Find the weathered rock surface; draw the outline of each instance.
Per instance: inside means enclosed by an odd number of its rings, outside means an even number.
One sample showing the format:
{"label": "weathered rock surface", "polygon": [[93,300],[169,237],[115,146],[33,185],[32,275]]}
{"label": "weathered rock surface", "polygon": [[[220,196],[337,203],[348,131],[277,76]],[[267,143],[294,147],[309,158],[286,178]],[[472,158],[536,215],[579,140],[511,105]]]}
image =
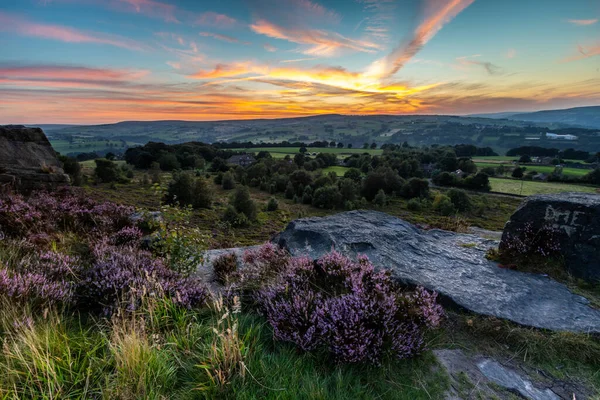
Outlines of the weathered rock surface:
{"label": "weathered rock surface", "polygon": [[0,126],[0,185],[10,185],[21,191],[30,191],[36,189],[53,189],[58,186],[68,184],[70,180],[68,175],[64,173],[54,151],[44,133],[40,128],[31,128],[15,125]]}
{"label": "weathered rock surface", "polygon": [[590,281],[600,281],[600,195],[588,193],[562,193],[560,194],[538,195],[527,198],[516,211],[506,225],[501,242],[501,248],[509,247],[515,240],[519,240],[526,236],[528,231],[538,232],[552,228],[556,240],[560,243],[560,251],[565,258],[567,270],[575,276]]}
{"label": "weathered rock surface", "polygon": [[480,355],[469,356],[460,350],[439,349],[433,351],[439,362],[446,370],[450,378],[450,389],[445,396],[446,400],[495,398],[500,399],[514,399],[515,395],[521,398],[532,400],[570,400],[574,398],[580,400],[589,399],[592,395],[590,390],[577,382],[568,382],[557,379],[544,372],[535,370],[519,364],[514,360],[506,360],[500,361]]}
{"label": "weathered rock surface", "polygon": [[293,221],[274,241],[296,256],[307,255],[315,259],[334,249],[352,257],[358,253],[367,255],[375,266],[390,269],[394,277],[405,284],[420,285],[438,292],[458,305],[476,313],[507,319],[523,325],[554,330],[581,332],[600,332],[600,311],[590,307],[587,299],[572,293],[563,285],[546,276],[526,273],[500,268],[485,258],[486,250],[497,245],[498,241],[483,239],[475,235],[461,234],[439,230],[423,231],[405,221],[380,212],[370,211],[352,211],[320,218],[309,218]]}

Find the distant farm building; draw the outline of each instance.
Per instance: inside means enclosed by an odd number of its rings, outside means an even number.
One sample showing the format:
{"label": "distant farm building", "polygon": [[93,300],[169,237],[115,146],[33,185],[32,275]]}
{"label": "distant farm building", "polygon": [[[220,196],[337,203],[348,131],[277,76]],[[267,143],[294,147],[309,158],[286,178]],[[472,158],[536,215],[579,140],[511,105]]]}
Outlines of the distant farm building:
{"label": "distant farm building", "polygon": [[252,164],[256,161],[255,158],[251,155],[246,154],[242,155],[235,155],[226,160],[228,164],[231,164],[238,165],[244,167],[246,167]]}
{"label": "distant farm building", "polygon": [[548,132],[547,134],[546,132],[546,138],[553,140],[577,140],[578,138],[578,136],[568,134],[566,135],[561,135],[553,133]]}

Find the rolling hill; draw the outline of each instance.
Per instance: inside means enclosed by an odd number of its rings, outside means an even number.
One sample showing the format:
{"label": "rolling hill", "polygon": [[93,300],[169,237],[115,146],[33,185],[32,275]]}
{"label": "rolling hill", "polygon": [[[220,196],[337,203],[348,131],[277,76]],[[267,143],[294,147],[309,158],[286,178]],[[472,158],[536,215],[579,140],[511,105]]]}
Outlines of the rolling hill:
{"label": "rolling hill", "polygon": [[546,110],[528,113],[509,113],[484,114],[472,115],[476,117],[516,120],[539,123],[556,123],[583,127],[600,129],[600,106],[591,106],[587,107],[582,107],[566,109],[552,110]]}

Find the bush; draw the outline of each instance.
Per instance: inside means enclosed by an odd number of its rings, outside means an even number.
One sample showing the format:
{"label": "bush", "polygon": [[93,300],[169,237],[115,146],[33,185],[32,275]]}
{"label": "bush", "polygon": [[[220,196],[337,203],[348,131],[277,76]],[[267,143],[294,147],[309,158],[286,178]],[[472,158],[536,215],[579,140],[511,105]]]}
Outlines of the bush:
{"label": "bush", "polygon": [[469,211],[472,207],[472,203],[470,197],[464,190],[456,189],[452,189],[447,192],[447,195],[450,199],[455,208],[459,211]]}
{"label": "bush", "polygon": [[225,284],[229,281],[230,276],[237,271],[237,267],[238,261],[237,256],[233,253],[232,253],[222,255],[213,261],[213,270],[215,279],[218,283]]}
{"label": "bush", "polygon": [[272,212],[278,210],[278,205],[279,207],[278,201],[274,198],[272,197],[267,204],[267,211]]}
{"label": "bush", "polygon": [[274,337],[278,340],[291,342],[304,351],[323,349],[330,353],[339,362],[356,363],[369,362],[377,364],[386,353],[393,353],[399,358],[407,358],[420,353],[425,347],[424,334],[427,330],[438,327],[444,312],[436,302],[436,295],[420,288],[411,293],[401,293],[395,285],[386,271],[377,272],[367,258],[360,256],[356,263],[334,251],[315,262],[305,258],[292,259],[277,281],[258,292],[257,297],[259,304],[274,332]]}
{"label": "bush", "polygon": [[429,183],[426,179],[412,178],[406,183],[402,186],[401,195],[405,198],[409,199],[418,197],[423,198],[429,197]]}
{"label": "bush", "polygon": [[227,171],[222,177],[221,182],[222,188],[225,190],[231,190],[235,188],[235,181],[233,175],[230,171]]}
{"label": "bush", "polygon": [[419,212],[420,211],[424,208],[423,203],[420,198],[412,198],[414,199],[410,199],[407,204],[407,209],[413,211]]}
{"label": "bush", "polygon": [[512,177],[517,178],[522,178],[524,174],[524,170],[522,168],[518,167],[517,167],[513,169],[512,173]]}
{"label": "bush", "polygon": [[171,171],[182,168],[181,167],[181,165],[178,160],[176,155],[172,153],[165,153],[158,158],[158,162],[160,166],[160,168],[164,171]]}
{"label": "bush", "polygon": [[124,178],[121,171],[118,167],[116,163],[106,159],[96,159],[95,162],[96,166],[95,170],[95,174],[99,181],[104,183],[119,182],[123,182]]}
{"label": "bush", "polygon": [[173,174],[173,179],[169,184],[165,200],[169,204],[178,204],[181,206],[191,206],[194,208],[210,208],[212,205],[213,194],[211,189],[204,179],[196,176],[189,172],[178,172]]}
{"label": "bush", "polygon": [[252,222],[256,220],[257,212],[256,205],[252,199],[251,200],[250,193],[248,187],[244,186],[238,186],[232,197],[230,199],[230,204],[234,209],[237,213],[244,214],[248,221]]}
{"label": "bush", "polygon": [[342,202],[342,197],[337,187],[338,186],[328,185],[317,189],[312,197],[312,202],[313,206],[326,209],[334,209],[340,206]]}
{"label": "bush", "polygon": [[443,216],[448,216],[454,214],[456,211],[453,204],[451,200],[448,196],[441,194],[437,194],[433,202],[433,208]]}
{"label": "bush", "polygon": [[387,203],[387,197],[385,193],[381,188],[373,200],[373,204],[378,205],[376,206],[384,207]]}

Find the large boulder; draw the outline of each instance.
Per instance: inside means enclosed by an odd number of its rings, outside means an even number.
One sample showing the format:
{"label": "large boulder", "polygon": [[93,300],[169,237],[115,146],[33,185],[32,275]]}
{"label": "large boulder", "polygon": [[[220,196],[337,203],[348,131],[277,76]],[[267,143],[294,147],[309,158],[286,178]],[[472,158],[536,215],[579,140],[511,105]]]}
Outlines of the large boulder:
{"label": "large boulder", "polygon": [[367,255],[377,268],[388,268],[396,280],[408,285],[420,285],[436,291],[459,306],[476,313],[507,319],[526,326],[555,330],[582,332],[600,332],[600,311],[590,307],[587,299],[572,293],[563,285],[543,275],[530,274],[502,268],[485,258],[487,249],[498,246],[498,241],[485,239],[473,235],[437,230],[424,231],[405,221],[380,212],[370,211],[353,211],[320,218],[307,218],[294,221],[273,240],[295,256],[307,255],[315,259],[334,249],[352,257],[358,253]]}
{"label": "large boulder", "polygon": [[53,148],[41,128],[29,128],[18,125],[8,125],[0,127],[0,185],[9,185],[20,191],[27,192],[37,189],[54,189],[58,186],[70,183],[69,176],[65,174]]}
{"label": "large boulder", "polygon": [[[559,194],[538,195],[527,198],[511,217],[505,228],[500,246],[501,250],[524,249],[528,251],[534,251],[559,252],[565,259],[565,266],[572,275],[593,282],[600,282],[600,195],[588,193],[563,193]],[[544,250],[545,245],[551,247]],[[529,248],[532,244],[535,248]]]}

